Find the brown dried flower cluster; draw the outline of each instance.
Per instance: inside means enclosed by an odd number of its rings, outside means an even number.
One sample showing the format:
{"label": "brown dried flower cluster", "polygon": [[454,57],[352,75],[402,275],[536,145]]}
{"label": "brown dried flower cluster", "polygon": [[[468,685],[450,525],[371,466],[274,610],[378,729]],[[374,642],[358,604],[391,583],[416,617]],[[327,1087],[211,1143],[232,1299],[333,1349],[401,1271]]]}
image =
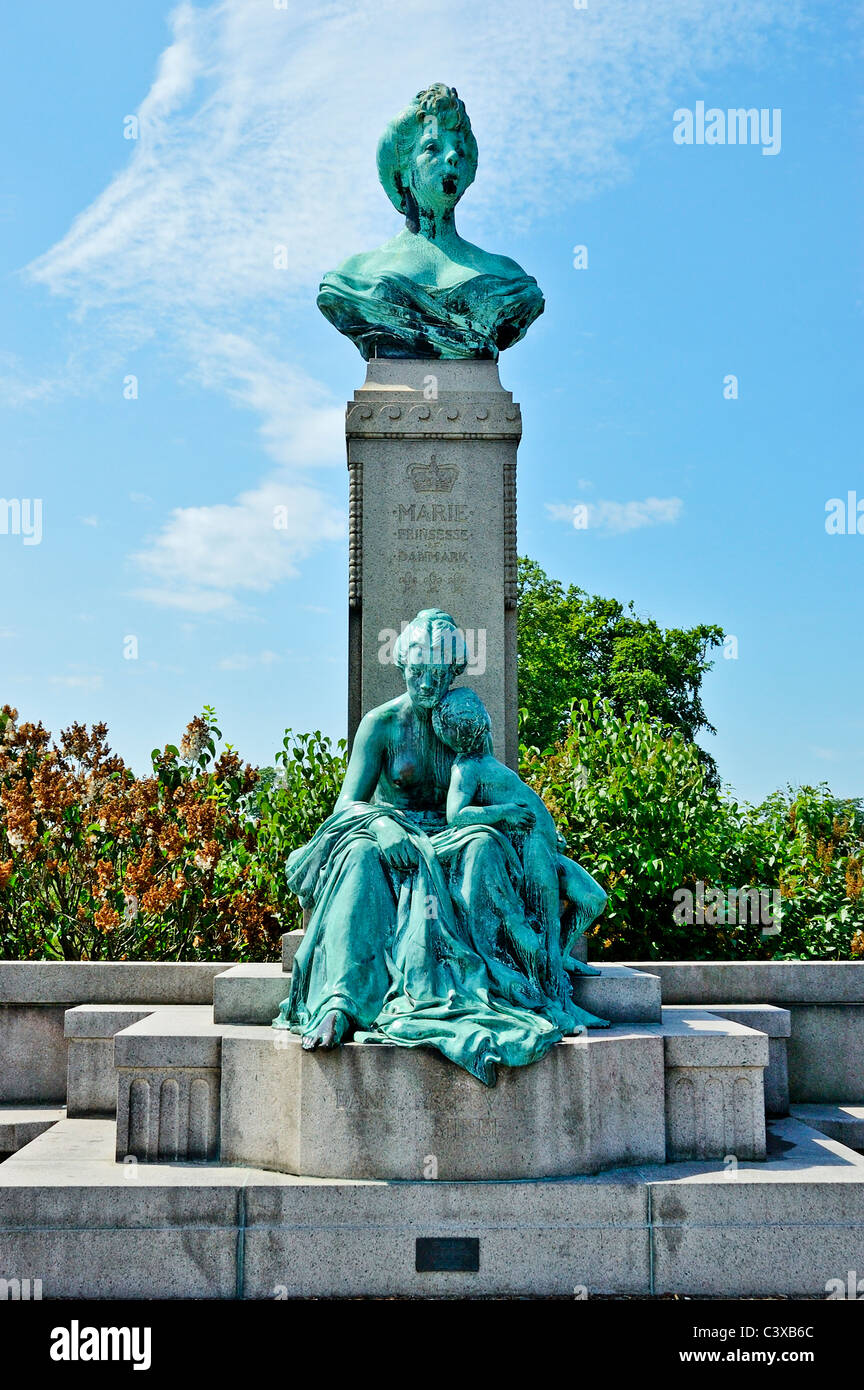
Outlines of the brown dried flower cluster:
{"label": "brown dried flower cluster", "polygon": [[0,711],[0,955],[76,958],[189,958],[230,955],[248,959],[273,954],[281,927],[270,874],[250,875],[249,856],[258,839],[248,802],[259,775],[229,748],[215,759],[216,729],[210,711],[191,720],[178,750],[170,746],[154,759],[153,775],[138,779],[108,747],[106,726],[73,724],[54,741],[41,724],[18,723],[18,712],[6,704]]}

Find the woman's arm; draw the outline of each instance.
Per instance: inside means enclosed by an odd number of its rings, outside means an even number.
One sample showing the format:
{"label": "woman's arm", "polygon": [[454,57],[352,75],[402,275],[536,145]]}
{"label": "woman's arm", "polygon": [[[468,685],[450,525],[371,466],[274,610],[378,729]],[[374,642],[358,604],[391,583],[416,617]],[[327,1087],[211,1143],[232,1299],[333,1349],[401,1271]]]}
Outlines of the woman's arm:
{"label": "woman's arm", "polygon": [[335,809],[339,810],[350,802],[370,802],[379,779],[382,764],[383,744],[380,722],[375,718],[375,711],[371,711],[361,720],[356,733],[348,766]]}
{"label": "woman's arm", "polygon": [[[349,764],[335,810],[339,810],[351,802],[370,802],[378,783],[382,767],[385,735],[381,720],[373,709],[362,719],[356,733]],[[419,857],[410,837],[402,827],[390,818],[382,807],[382,814],[373,821],[371,826],[382,854],[391,868],[408,873],[417,866]]]}

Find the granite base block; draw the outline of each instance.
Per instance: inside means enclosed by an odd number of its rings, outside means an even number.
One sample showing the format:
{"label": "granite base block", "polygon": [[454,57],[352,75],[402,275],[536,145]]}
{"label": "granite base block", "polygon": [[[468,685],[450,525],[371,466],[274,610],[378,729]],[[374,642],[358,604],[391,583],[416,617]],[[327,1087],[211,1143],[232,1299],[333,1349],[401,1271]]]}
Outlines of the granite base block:
{"label": "granite base block", "polygon": [[662,1010],[660,982],[658,976],[619,965],[603,965],[599,976],[572,976],[574,1001],[589,1012],[614,1024],[652,1024],[661,1022]]}
{"label": "granite base block", "polygon": [[707,1009],[697,1004],[665,1006],[667,1017],[674,1017],[677,1012],[685,1016],[701,1010],[765,1034],[768,1038],[768,1062],[763,1076],[766,1116],[779,1117],[789,1114],[789,1088],[787,1046],[791,1028],[791,1015],[788,1009],[769,1004],[717,1003]]}
{"label": "granite base block", "polygon": [[130,1004],[101,1003],[77,1006],[66,1011],[64,1029],[67,1042],[67,1112],[70,1117],[109,1115],[116,1113],[117,1091],[117,1077],[114,1064],[114,1038],[117,1033],[160,1010],[172,1013],[179,1007],[150,1002]]}
{"label": "granite base block", "polygon": [[281,963],[238,964],[215,979],[213,989],[213,1022],[219,1024],[269,1026],[276,1015],[280,1004],[288,995],[291,983],[291,975],[285,973]]}
{"label": "granite base block", "polygon": [[712,1171],[699,1164],[675,1167],[650,1175],[654,1292],[716,1297],[743,1296],[826,1297],[830,1280],[840,1278],[845,1285],[848,1271],[861,1269],[864,1244],[864,1160],[847,1147],[826,1138],[792,1118],[772,1121],[768,1162],[751,1166],[743,1164]]}
{"label": "granite base block", "polygon": [[118,1033],[113,1043],[117,1082],[116,1148],[118,1160],[130,1157],[146,1163],[170,1160],[211,1160],[218,1157],[221,1035],[210,1019],[209,1008],[179,1008],[174,1011],[161,1010]]}
{"label": "granite base block", "polygon": [[64,1104],[66,1097],[67,1050],[64,1034],[64,1016],[62,1008],[35,1004],[0,1004],[0,1104],[27,1103]]}
{"label": "granite base block", "polygon": [[[281,950],[282,968],[284,972],[290,973],[293,967],[293,961],[299,946],[305,934],[304,930],[295,930],[282,935],[281,942]],[[304,911],[304,919],[306,914]]]}
{"label": "granite base block", "polygon": [[646,1187],[619,1177],[617,1181],[558,1180],[522,1183],[319,1183],[285,1180],[269,1187],[254,1179],[246,1191],[244,1257],[244,1297],[258,1299],[314,1297],[324,1287],[331,1297],[477,1298],[497,1295],[578,1297],[593,1293],[641,1293],[650,1287],[650,1259]]}
{"label": "granite base block", "polygon": [[[283,964],[259,963],[236,965],[217,977],[213,984],[213,1022],[241,1025],[268,1026],[276,1015],[279,1005],[290,991],[290,970],[297,947],[304,934],[297,932],[283,936]],[[574,977],[574,999],[578,1005],[596,1016],[617,1024],[659,1023],[661,1019],[661,1000],[659,978],[616,965],[606,965],[598,977]],[[289,935],[298,938],[286,947]]]}
{"label": "granite base block", "polygon": [[792,1024],[788,1048],[789,1085],[792,1104],[844,1103],[851,1097],[864,1097],[864,1004],[820,1004],[791,1006]]}
{"label": "granite base block", "polygon": [[668,1162],[692,1159],[764,1159],[766,1150],[763,1072],[768,1062],[768,1039],[764,1034],[704,1011],[663,1008],[663,1026],[665,1057],[666,1157]]}
{"label": "granite base block", "polygon": [[296,1035],[261,1029],[232,1029],[222,1044],[221,1160],[307,1176],[406,1180],[430,1177],[451,1181],[536,1178],[592,1172],[615,1165],[662,1161],[665,1150],[663,1106],[663,1042],[658,1030],[620,1027],[562,1042],[534,1066],[500,1070],[497,1086],[488,1088],[429,1049],[405,1049],[386,1044],[348,1044],[335,1053],[304,1052]]}

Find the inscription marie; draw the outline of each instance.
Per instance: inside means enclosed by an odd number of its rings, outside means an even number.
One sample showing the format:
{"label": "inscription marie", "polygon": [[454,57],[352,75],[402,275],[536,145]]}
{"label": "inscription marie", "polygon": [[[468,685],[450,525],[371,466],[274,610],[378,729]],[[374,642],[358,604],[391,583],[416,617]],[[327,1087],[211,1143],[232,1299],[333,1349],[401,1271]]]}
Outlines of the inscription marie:
{"label": "inscription marie", "polygon": [[397,517],[400,524],[407,523],[413,525],[425,522],[463,522],[474,514],[464,503],[434,504],[418,504],[413,502],[408,504],[400,504],[392,509],[393,515]]}
{"label": "inscription marie", "polygon": [[[430,565],[456,567],[456,572],[472,564],[472,550],[465,547],[475,539],[469,524],[476,511],[465,502],[453,499],[446,502],[428,501],[399,502],[390,509],[394,524],[391,535],[398,547],[390,553],[389,562],[401,568]],[[449,492],[459,473],[457,465],[439,465],[433,454],[429,465],[411,464],[406,470],[417,492]],[[423,581],[428,596],[435,596],[440,588],[440,578],[431,572]],[[403,572],[399,581],[404,593],[412,592],[415,587],[411,576]],[[419,484],[417,480],[422,469],[426,469]],[[444,548],[460,544],[461,548]]]}
{"label": "inscription marie", "polygon": [[[462,614],[466,627],[484,632],[490,661],[481,674],[474,666],[465,674],[489,707],[496,753],[513,764],[518,754],[517,692],[515,674],[515,464],[522,417],[492,363],[443,363],[436,369],[438,400],[421,404],[429,364],[408,360],[399,366],[379,357],[370,361],[364,384],[349,403],[346,427],[350,483],[350,586],[352,622],[349,694],[349,737],[353,735],[364,712],[398,694],[399,676],[379,659],[379,632],[427,605]],[[432,412],[431,425],[419,419],[422,411]],[[473,416],[485,416],[482,431]],[[402,412],[394,425],[389,412]]]}

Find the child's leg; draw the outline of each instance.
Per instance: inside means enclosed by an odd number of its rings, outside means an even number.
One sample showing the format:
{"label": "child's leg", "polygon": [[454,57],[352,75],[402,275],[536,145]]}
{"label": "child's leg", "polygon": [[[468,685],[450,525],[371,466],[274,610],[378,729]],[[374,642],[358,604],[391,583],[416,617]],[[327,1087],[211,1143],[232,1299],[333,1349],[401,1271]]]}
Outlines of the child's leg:
{"label": "child's leg", "polygon": [[602,912],[608,899],[604,890],[579,864],[563,855],[558,856],[558,871],[561,895],[568,903],[568,909],[562,917],[562,927],[564,966],[569,971],[586,975],[598,975],[600,971],[577,960],[573,953],[575,943]]}
{"label": "child's leg", "polygon": [[521,857],[525,873],[525,895],[529,918],[535,923],[546,956],[548,981],[557,991],[563,966],[561,946],[557,849],[543,833],[533,830],[525,836]]}
{"label": "child's leg", "polygon": [[482,871],[482,863],[475,864],[475,851],[473,842],[466,848],[462,877],[450,878],[448,884],[457,919],[467,942],[485,961],[494,990],[503,998],[522,1007],[533,1009],[541,1005],[543,996],[539,988],[535,958],[538,943],[536,935],[527,924],[523,900],[505,873],[502,878],[491,878]]}

